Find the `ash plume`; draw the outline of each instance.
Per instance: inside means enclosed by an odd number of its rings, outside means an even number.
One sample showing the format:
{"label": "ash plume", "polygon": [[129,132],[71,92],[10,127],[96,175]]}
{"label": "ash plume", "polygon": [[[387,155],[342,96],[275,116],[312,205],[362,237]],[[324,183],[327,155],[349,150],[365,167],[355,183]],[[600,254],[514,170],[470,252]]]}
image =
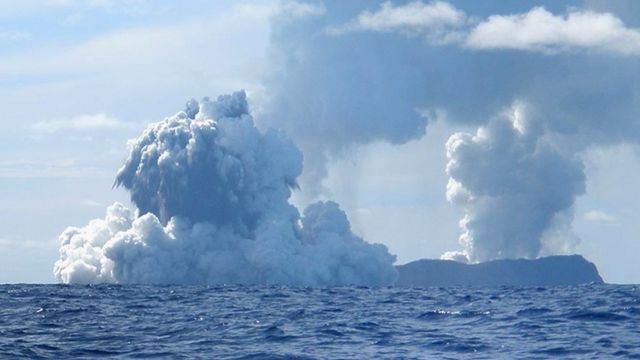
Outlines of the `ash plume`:
{"label": "ash plume", "polygon": [[95,219],[82,228],[70,227],[61,234],[60,259],[55,263],[54,273],[59,282],[70,283],[218,284],[227,283],[252,284],[282,284],[298,286],[365,285],[392,285],[398,276],[393,264],[395,258],[384,245],[370,244],[352,233],[345,213],[334,202],[317,202],[306,208],[302,216],[288,200],[302,170],[302,155],[295,145],[279,131],[258,131],[248,110],[245,92],[238,92],[215,100],[189,101],[185,110],[149,126],[140,137],[131,143],[128,158],[117,174],[115,185],[127,188],[136,207],[135,212],[117,203],[109,207],[104,219]]}

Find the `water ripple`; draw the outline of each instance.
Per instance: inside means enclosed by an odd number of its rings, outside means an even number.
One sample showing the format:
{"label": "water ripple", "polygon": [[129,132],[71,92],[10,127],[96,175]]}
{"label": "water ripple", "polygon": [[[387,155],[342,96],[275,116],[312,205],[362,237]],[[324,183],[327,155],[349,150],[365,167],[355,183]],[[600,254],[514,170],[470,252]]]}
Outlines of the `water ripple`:
{"label": "water ripple", "polygon": [[592,284],[572,287],[496,288],[437,288],[417,289],[344,287],[327,289],[291,288],[276,286],[211,286],[205,287],[96,285],[90,286],[40,285],[0,285],[0,358],[186,358],[302,359],[325,358],[534,358],[548,357],[609,358],[613,357],[640,358],[640,291],[637,286],[625,286]]}

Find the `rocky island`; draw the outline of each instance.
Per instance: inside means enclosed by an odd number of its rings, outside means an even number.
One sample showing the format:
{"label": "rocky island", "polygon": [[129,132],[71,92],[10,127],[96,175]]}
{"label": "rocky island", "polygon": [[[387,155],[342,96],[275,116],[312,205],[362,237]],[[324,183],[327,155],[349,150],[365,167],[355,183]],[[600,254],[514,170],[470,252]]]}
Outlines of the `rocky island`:
{"label": "rocky island", "polygon": [[476,286],[480,287],[493,286],[544,286],[575,285],[594,282],[599,283],[603,282],[595,265],[579,255],[571,255],[567,256],[550,256],[532,260],[520,259],[515,260],[511,259],[497,260],[482,263],[470,264],[447,260],[424,259],[397,266],[399,277],[396,286],[410,287],[453,286]]}

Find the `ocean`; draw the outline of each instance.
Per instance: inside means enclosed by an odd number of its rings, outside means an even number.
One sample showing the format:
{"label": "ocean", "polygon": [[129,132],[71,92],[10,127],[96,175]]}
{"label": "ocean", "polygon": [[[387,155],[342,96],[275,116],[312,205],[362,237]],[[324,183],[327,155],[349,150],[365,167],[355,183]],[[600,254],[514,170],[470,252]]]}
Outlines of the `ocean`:
{"label": "ocean", "polygon": [[579,359],[625,358],[640,359],[640,286],[596,284],[566,287],[435,288],[369,288],[347,287],[318,289],[271,286],[121,286],[19,285],[0,285],[0,358],[62,359],[67,358],[123,358],[286,359],[391,358],[426,359],[574,358]]}

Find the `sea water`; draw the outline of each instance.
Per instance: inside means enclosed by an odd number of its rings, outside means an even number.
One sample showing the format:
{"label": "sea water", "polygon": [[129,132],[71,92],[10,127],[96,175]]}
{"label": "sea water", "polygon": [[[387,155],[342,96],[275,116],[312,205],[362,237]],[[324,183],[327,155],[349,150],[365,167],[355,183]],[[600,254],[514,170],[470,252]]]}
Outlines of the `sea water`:
{"label": "sea water", "polygon": [[422,289],[341,287],[320,289],[271,286],[126,286],[0,285],[0,358],[197,358],[300,359],[323,358],[431,358],[472,359],[521,358],[640,358],[640,287],[594,284],[568,287],[426,288]]}

